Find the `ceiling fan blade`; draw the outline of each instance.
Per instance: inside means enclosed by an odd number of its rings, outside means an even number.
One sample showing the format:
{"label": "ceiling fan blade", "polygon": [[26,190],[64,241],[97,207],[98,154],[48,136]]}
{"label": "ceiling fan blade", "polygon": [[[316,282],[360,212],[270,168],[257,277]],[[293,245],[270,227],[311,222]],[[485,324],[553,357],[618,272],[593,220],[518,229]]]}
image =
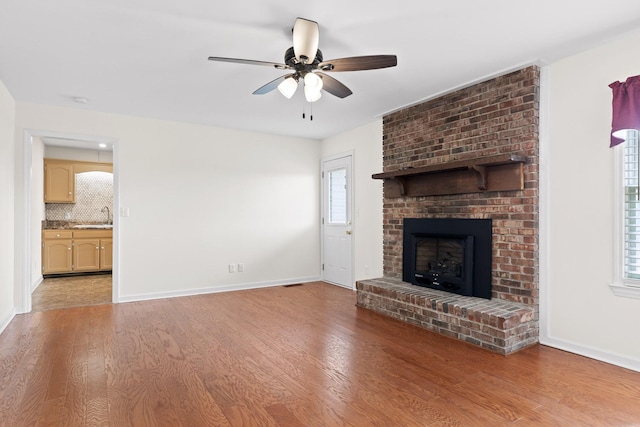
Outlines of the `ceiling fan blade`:
{"label": "ceiling fan blade", "polygon": [[297,18],[293,28],[293,46],[295,55],[298,61],[302,63],[312,63],[315,59],[318,48],[319,40],[319,31],[317,22],[301,18]]}
{"label": "ceiling fan blade", "polygon": [[218,57],[210,57],[207,59],[211,61],[224,62],[252,65],[269,66],[278,69],[289,69],[290,67],[285,64],[262,61],[232,58]]}
{"label": "ceiling fan blade", "polygon": [[321,62],[318,66],[318,68],[324,71],[342,72],[343,71],[355,71],[377,69],[397,66],[397,59],[396,55],[372,55],[370,56],[366,56],[350,57],[330,60]]}
{"label": "ceiling fan blade", "polygon": [[280,83],[289,77],[293,76],[295,74],[291,73],[293,74],[288,74],[277,78],[257,89],[252,93],[255,95],[260,95],[268,93],[272,91],[277,88]]}
{"label": "ceiling fan blade", "polygon": [[352,91],[345,85],[334,78],[324,73],[316,72],[316,74],[322,78],[323,84],[322,88],[331,94],[335,96],[340,98],[344,98],[352,94]]}

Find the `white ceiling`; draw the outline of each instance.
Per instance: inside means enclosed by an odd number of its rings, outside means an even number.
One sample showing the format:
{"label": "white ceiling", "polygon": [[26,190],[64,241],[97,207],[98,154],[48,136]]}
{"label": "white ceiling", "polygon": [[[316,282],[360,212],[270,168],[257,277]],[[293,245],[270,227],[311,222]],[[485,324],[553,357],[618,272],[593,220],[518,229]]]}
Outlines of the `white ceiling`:
{"label": "white ceiling", "polygon": [[[389,112],[436,95],[532,63],[544,64],[596,45],[629,30],[640,28],[640,2],[636,0],[549,0],[527,1],[501,0],[452,0],[435,2],[422,0],[314,1],[256,0],[228,2],[205,0],[1,0],[0,5],[0,78],[18,102],[32,102],[310,138],[322,139],[366,123]],[[317,21],[320,27],[320,47],[326,59],[375,54],[397,54],[399,66],[386,69],[331,74],[352,89],[352,95],[342,100],[325,93],[320,101],[313,104],[313,121],[309,121],[310,105],[304,103],[301,90],[289,101],[275,91],[265,95],[251,95],[254,90],[284,73],[267,67],[211,62],[207,56],[223,56],[283,63],[284,51],[292,45],[291,28],[297,16]],[[75,103],[73,97],[87,98],[88,104]],[[301,119],[304,106],[308,119]]]}

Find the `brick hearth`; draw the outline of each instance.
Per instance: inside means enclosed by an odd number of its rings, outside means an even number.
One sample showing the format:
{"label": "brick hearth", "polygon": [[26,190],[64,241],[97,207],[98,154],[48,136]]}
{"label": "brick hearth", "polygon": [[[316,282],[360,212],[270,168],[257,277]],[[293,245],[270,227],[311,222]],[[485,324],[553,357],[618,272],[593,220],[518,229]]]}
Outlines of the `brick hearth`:
{"label": "brick hearth", "polygon": [[437,290],[415,286],[394,278],[382,278],[357,282],[357,305],[429,330],[476,345],[501,354],[510,354],[538,341],[538,328],[535,309],[529,305],[500,300],[491,300],[461,296]]}
{"label": "brick hearth", "polygon": [[[503,154],[515,154],[527,157],[523,172],[525,189],[504,191],[481,191],[463,194],[430,196],[403,196],[397,191],[385,191],[383,228],[384,278],[359,282],[357,288],[359,305],[506,355],[538,341],[538,118],[539,68],[532,66],[387,115],[383,120],[383,173],[432,165],[478,159]],[[413,286],[402,282],[402,238],[404,218],[492,218],[492,284],[491,300],[471,298]],[[388,179],[384,188],[396,184]]]}

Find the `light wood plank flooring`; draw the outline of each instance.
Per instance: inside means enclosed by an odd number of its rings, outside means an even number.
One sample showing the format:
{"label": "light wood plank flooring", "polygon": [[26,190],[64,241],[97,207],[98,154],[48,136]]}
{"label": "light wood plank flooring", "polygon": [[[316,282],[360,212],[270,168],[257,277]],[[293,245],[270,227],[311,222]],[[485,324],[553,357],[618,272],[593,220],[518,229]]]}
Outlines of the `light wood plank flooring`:
{"label": "light wood plank flooring", "polygon": [[112,300],[112,274],[101,274],[99,275],[73,276],[49,278],[45,279],[32,294],[32,311],[40,311],[63,308],[104,304],[110,304]]}
{"label": "light wood plank flooring", "polygon": [[355,307],[354,292],[321,282],[301,285],[111,305],[99,305],[46,311],[17,316],[0,336],[0,425],[7,426],[304,426],[640,426],[640,373],[634,372],[543,346],[535,346],[505,357]]}

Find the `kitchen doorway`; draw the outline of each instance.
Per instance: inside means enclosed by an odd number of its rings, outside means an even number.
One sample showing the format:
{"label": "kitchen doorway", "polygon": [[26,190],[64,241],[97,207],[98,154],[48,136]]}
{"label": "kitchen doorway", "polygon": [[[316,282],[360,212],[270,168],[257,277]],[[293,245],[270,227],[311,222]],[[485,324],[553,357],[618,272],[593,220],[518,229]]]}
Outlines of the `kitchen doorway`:
{"label": "kitchen doorway", "polygon": [[[22,292],[22,312],[29,312],[33,309],[63,308],[64,304],[68,306],[93,305],[116,301],[118,297],[117,275],[118,229],[118,218],[112,213],[118,211],[118,201],[117,171],[115,151],[116,139],[100,137],[90,137],[43,131],[25,131],[25,170],[30,172],[25,175],[26,221],[24,231],[27,243],[24,249]],[[69,156],[73,160],[113,164],[112,191],[109,199],[111,207],[113,234],[113,261],[112,275],[107,271],[99,272],[102,274],[75,276],[43,276],[42,250],[43,246],[43,226],[47,225],[47,210],[44,203],[43,172],[44,157],[62,159]],[[64,220],[73,218],[65,216]]]}

